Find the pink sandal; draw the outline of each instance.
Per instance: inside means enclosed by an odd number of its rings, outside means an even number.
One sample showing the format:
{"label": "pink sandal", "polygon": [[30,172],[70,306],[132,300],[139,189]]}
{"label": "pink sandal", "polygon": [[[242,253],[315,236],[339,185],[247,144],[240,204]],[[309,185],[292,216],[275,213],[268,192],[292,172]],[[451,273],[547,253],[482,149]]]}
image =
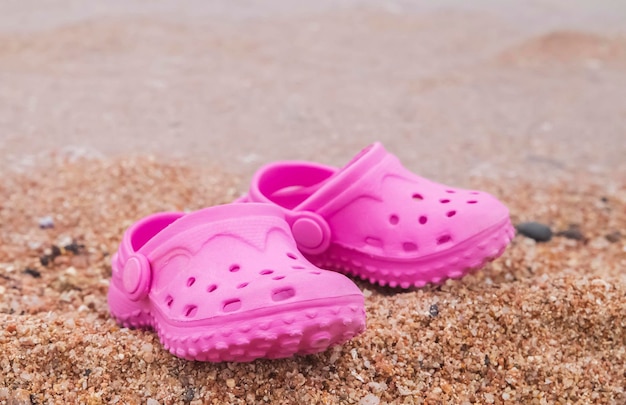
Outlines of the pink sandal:
{"label": "pink sandal", "polygon": [[459,278],[502,254],[514,234],[507,208],[494,197],[486,193],[453,188],[427,180],[412,173],[403,167],[397,158],[386,151],[380,143],[375,143],[364,150],[342,169],[309,162],[289,161],[272,163],[260,169],[255,175],[247,195],[237,202],[265,202],[280,207],[285,213],[300,251],[317,266],[334,269],[383,285],[406,288],[413,286],[421,287],[429,282],[439,283],[448,278]]}
{"label": "pink sandal", "polygon": [[323,351],[332,345],[343,343],[362,332],[365,327],[364,297],[358,287],[342,274],[317,269],[299,253],[281,210],[267,204],[233,204],[209,208],[189,214],[177,213],[159,213],[143,219],[126,231],[119,250],[112,260],[113,273],[108,295],[108,302],[112,315],[121,324],[128,327],[155,327],[166,350],[182,358],[203,361],[251,361],[258,358],[280,358]]}

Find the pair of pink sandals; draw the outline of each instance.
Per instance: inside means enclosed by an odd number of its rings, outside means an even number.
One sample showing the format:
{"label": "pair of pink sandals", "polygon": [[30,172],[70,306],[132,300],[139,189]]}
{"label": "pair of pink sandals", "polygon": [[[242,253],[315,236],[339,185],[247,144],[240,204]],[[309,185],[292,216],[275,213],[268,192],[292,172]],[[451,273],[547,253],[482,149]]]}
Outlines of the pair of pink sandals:
{"label": "pair of pink sandals", "polygon": [[502,254],[514,234],[507,208],[491,195],[481,192],[451,188],[417,176],[403,167],[397,158],[376,143],[364,150],[342,169],[306,162],[285,161],[267,165],[257,172],[247,195],[232,204],[207,208],[193,213],[159,213],[140,220],[126,231],[118,251],[112,259],[112,277],[107,300],[113,317],[123,326],[155,328],[163,345],[173,354],[186,359],[202,361],[251,361],[258,358],[280,358],[324,351],[330,346],[347,341],[365,330],[364,297],[359,288],[348,278],[340,273],[321,269],[328,268],[385,286],[410,288],[460,277]]}

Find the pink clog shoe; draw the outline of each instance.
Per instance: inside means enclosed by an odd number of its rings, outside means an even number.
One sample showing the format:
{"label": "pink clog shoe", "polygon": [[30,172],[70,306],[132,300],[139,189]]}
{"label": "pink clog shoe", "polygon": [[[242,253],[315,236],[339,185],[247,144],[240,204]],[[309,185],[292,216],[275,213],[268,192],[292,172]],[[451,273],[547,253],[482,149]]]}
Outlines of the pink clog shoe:
{"label": "pink clog shoe", "polygon": [[365,329],[364,297],[358,287],[344,275],[316,268],[298,252],[289,227],[280,209],[267,204],[233,204],[208,208],[192,213],[160,213],[145,218],[126,230],[119,250],[112,259],[112,275],[108,295],[108,302],[112,316],[123,326],[154,327],[166,349],[182,358],[203,361],[251,361],[258,358],[278,358],[320,352],[333,345],[345,342]]}
{"label": "pink clog shoe", "polygon": [[418,176],[404,168],[396,157],[386,151],[380,143],[375,143],[364,150],[342,169],[309,162],[291,161],[277,162],[262,167],[254,176],[248,193],[237,202],[265,202],[281,208],[285,213],[300,251],[315,265],[358,276],[373,283],[405,288],[423,286],[429,282],[439,283],[448,278],[458,278],[501,255],[514,234],[507,208],[494,197],[486,193],[449,187]]}

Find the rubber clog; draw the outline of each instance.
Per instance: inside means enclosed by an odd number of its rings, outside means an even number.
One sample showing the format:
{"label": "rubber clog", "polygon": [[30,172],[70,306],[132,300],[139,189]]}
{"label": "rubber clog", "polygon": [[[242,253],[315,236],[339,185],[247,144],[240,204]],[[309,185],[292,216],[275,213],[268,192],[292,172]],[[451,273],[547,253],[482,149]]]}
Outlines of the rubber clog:
{"label": "rubber clog", "polygon": [[112,279],[109,286],[108,301],[111,314],[122,325],[128,327],[151,327],[157,330],[161,342],[172,354],[186,359],[211,362],[230,361],[246,362],[259,358],[280,358],[323,351],[332,345],[343,343],[362,332],[365,327],[364,297],[358,287],[348,278],[340,274],[315,267],[298,251],[290,229],[280,209],[267,204],[233,204],[213,207],[188,214],[172,212],[155,214],[136,223],[125,232],[119,249],[112,259]]}
{"label": "rubber clog", "polygon": [[379,142],[366,148],[341,170],[313,162],[285,161],[268,164],[255,173],[248,193],[237,202],[261,202],[280,207],[284,212],[300,250],[316,266],[333,269],[382,285],[406,288],[423,286],[429,283],[440,283],[449,278],[459,278],[501,255],[514,235],[507,208],[493,196],[483,192],[454,188],[425,179],[404,168],[397,157],[387,152]]}

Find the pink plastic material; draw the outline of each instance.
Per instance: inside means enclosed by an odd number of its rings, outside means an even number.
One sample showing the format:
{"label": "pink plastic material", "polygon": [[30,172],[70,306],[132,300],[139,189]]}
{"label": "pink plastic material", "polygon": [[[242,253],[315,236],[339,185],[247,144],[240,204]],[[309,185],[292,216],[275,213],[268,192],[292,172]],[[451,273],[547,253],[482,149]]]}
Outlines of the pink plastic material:
{"label": "pink plastic material", "polygon": [[[248,193],[237,202],[263,202],[272,204],[284,210],[299,248],[316,265],[358,276],[371,282],[403,288],[420,287],[430,282],[439,283],[449,278],[458,278],[501,255],[514,234],[507,208],[495,198],[487,193],[454,188],[433,182],[412,173],[403,167],[397,158],[386,151],[380,143],[375,143],[364,150],[342,169],[309,162],[291,161],[276,162],[263,167],[255,175]],[[307,217],[313,220],[303,222]]]}
{"label": "pink plastic material", "polygon": [[333,345],[345,342],[363,331],[365,327],[364,297],[358,287],[344,275],[316,268],[298,251],[289,227],[281,210],[268,204],[233,204],[209,208],[189,214],[179,213],[159,213],[143,219],[126,231],[119,249],[112,259],[112,278],[109,289],[108,302],[112,315],[120,324],[130,327],[154,327],[166,349],[179,357],[203,361],[251,361],[258,358],[278,358],[320,352]]}

